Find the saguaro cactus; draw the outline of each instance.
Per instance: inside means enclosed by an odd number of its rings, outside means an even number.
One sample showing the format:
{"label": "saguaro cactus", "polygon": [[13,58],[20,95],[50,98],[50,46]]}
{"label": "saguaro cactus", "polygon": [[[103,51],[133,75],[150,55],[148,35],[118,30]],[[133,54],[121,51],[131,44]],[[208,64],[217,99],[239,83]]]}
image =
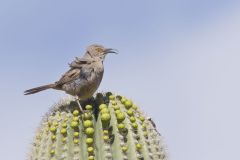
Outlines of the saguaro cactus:
{"label": "saguaro cactus", "polygon": [[80,113],[76,100],[69,98],[61,101],[51,108],[50,112],[44,117],[36,134],[31,152],[29,155],[29,160],[109,160],[165,160],[166,158],[165,151],[161,141],[161,136],[157,131],[153,122],[143,114],[133,102],[121,96],[116,96],[110,93],[103,94],[99,93],[87,103],[81,105],[87,110],[83,113]]}

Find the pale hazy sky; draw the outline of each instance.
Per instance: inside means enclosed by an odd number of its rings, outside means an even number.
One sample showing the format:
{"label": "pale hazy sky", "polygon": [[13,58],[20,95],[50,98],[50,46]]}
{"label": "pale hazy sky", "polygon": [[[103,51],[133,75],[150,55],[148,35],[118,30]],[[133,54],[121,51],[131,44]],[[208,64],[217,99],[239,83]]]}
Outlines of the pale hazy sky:
{"label": "pale hazy sky", "polygon": [[154,0],[150,1],[126,0],[115,2],[108,0],[97,1],[29,0],[1,0],[0,5],[0,71],[1,79],[0,87],[1,111],[0,122],[1,130],[0,135],[1,139],[0,150],[1,159],[8,160],[24,160],[27,153],[35,131],[41,118],[51,105],[66,94],[51,90],[30,96],[23,96],[23,90],[57,80],[68,67],[67,63],[71,61],[76,56],[81,56],[88,44],[95,43],[100,43],[119,50],[120,54],[107,56],[105,66],[105,75],[99,90],[116,92],[131,98],[156,122],[158,129],[163,136],[168,149],[170,160],[239,160],[240,128],[240,33],[240,2],[232,0],[186,0],[180,1],[174,0],[166,1]]}

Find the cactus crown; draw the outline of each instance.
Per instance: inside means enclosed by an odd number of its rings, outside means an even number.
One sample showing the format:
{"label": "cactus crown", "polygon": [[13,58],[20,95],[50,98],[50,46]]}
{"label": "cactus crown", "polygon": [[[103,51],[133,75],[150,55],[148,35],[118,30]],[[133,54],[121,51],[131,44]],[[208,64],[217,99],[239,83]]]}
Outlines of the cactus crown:
{"label": "cactus crown", "polygon": [[36,134],[31,152],[29,156],[29,160],[109,160],[161,160],[166,160],[166,155],[161,140],[161,136],[157,131],[153,122],[143,114],[133,102],[121,96],[115,96],[109,92],[105,94],[99,93],[89,101],[82,105],[86,111],[81,113],[75,99],[69,99],[63,100],[50,109],[50,112],[44,117]]}

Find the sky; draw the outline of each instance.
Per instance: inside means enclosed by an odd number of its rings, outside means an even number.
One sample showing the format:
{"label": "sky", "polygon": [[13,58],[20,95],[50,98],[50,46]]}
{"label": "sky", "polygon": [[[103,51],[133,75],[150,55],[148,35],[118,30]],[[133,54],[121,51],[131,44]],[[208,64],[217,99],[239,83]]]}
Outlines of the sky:
{"label": "sky", "polygon": [[77,56],[82,56],[87,46],[93,43],[99,43],[119,50],[119,55],[109,55],[105,61],[105,75],[98,91],[111,91],[128,97],[138,104],[144,112],[156,122],[158,130],[162,134],[170,160],[211,160],[240,159],[239,149],[240,139],[239,115],[240,111],[240,71],[240,2],[232,0],[171,0],[167,1],[161,0],[143,1],[135,0],[109,1],[111,0],[94,1],[34,0],[36,1],[24,0],[20,1],[14,0],[2,1],[0,3],[0,86],[1,114],[0,118],[1,132],[0,156],[5,160],[24,160],[27,154],[36,129],[42,117],[55,102],[67,95],[62,92],[51,90],[30,96],[23,96],[23,90],[56,81],[68,68],[68,64]]}

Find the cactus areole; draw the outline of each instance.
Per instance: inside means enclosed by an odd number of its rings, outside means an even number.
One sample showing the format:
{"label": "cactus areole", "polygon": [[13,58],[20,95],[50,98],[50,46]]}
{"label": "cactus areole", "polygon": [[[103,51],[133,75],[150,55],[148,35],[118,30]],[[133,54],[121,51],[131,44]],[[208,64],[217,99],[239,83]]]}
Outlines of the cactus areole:
{"label": "cactus areole", "polygon": [[86,103],[80,105],[85,108],[85,112],[81,113],[77,104],[79,104],[72,98],[67,98],[62,100],[52,107],[43,119],[36,133],[32,148],[28,158],[30,160],[165,160],[167,159],[161,139],[161,136],[157,131],[151,119],[147,118],[132,101],[124,97],[107,92],[109,93],[99,93]]}

